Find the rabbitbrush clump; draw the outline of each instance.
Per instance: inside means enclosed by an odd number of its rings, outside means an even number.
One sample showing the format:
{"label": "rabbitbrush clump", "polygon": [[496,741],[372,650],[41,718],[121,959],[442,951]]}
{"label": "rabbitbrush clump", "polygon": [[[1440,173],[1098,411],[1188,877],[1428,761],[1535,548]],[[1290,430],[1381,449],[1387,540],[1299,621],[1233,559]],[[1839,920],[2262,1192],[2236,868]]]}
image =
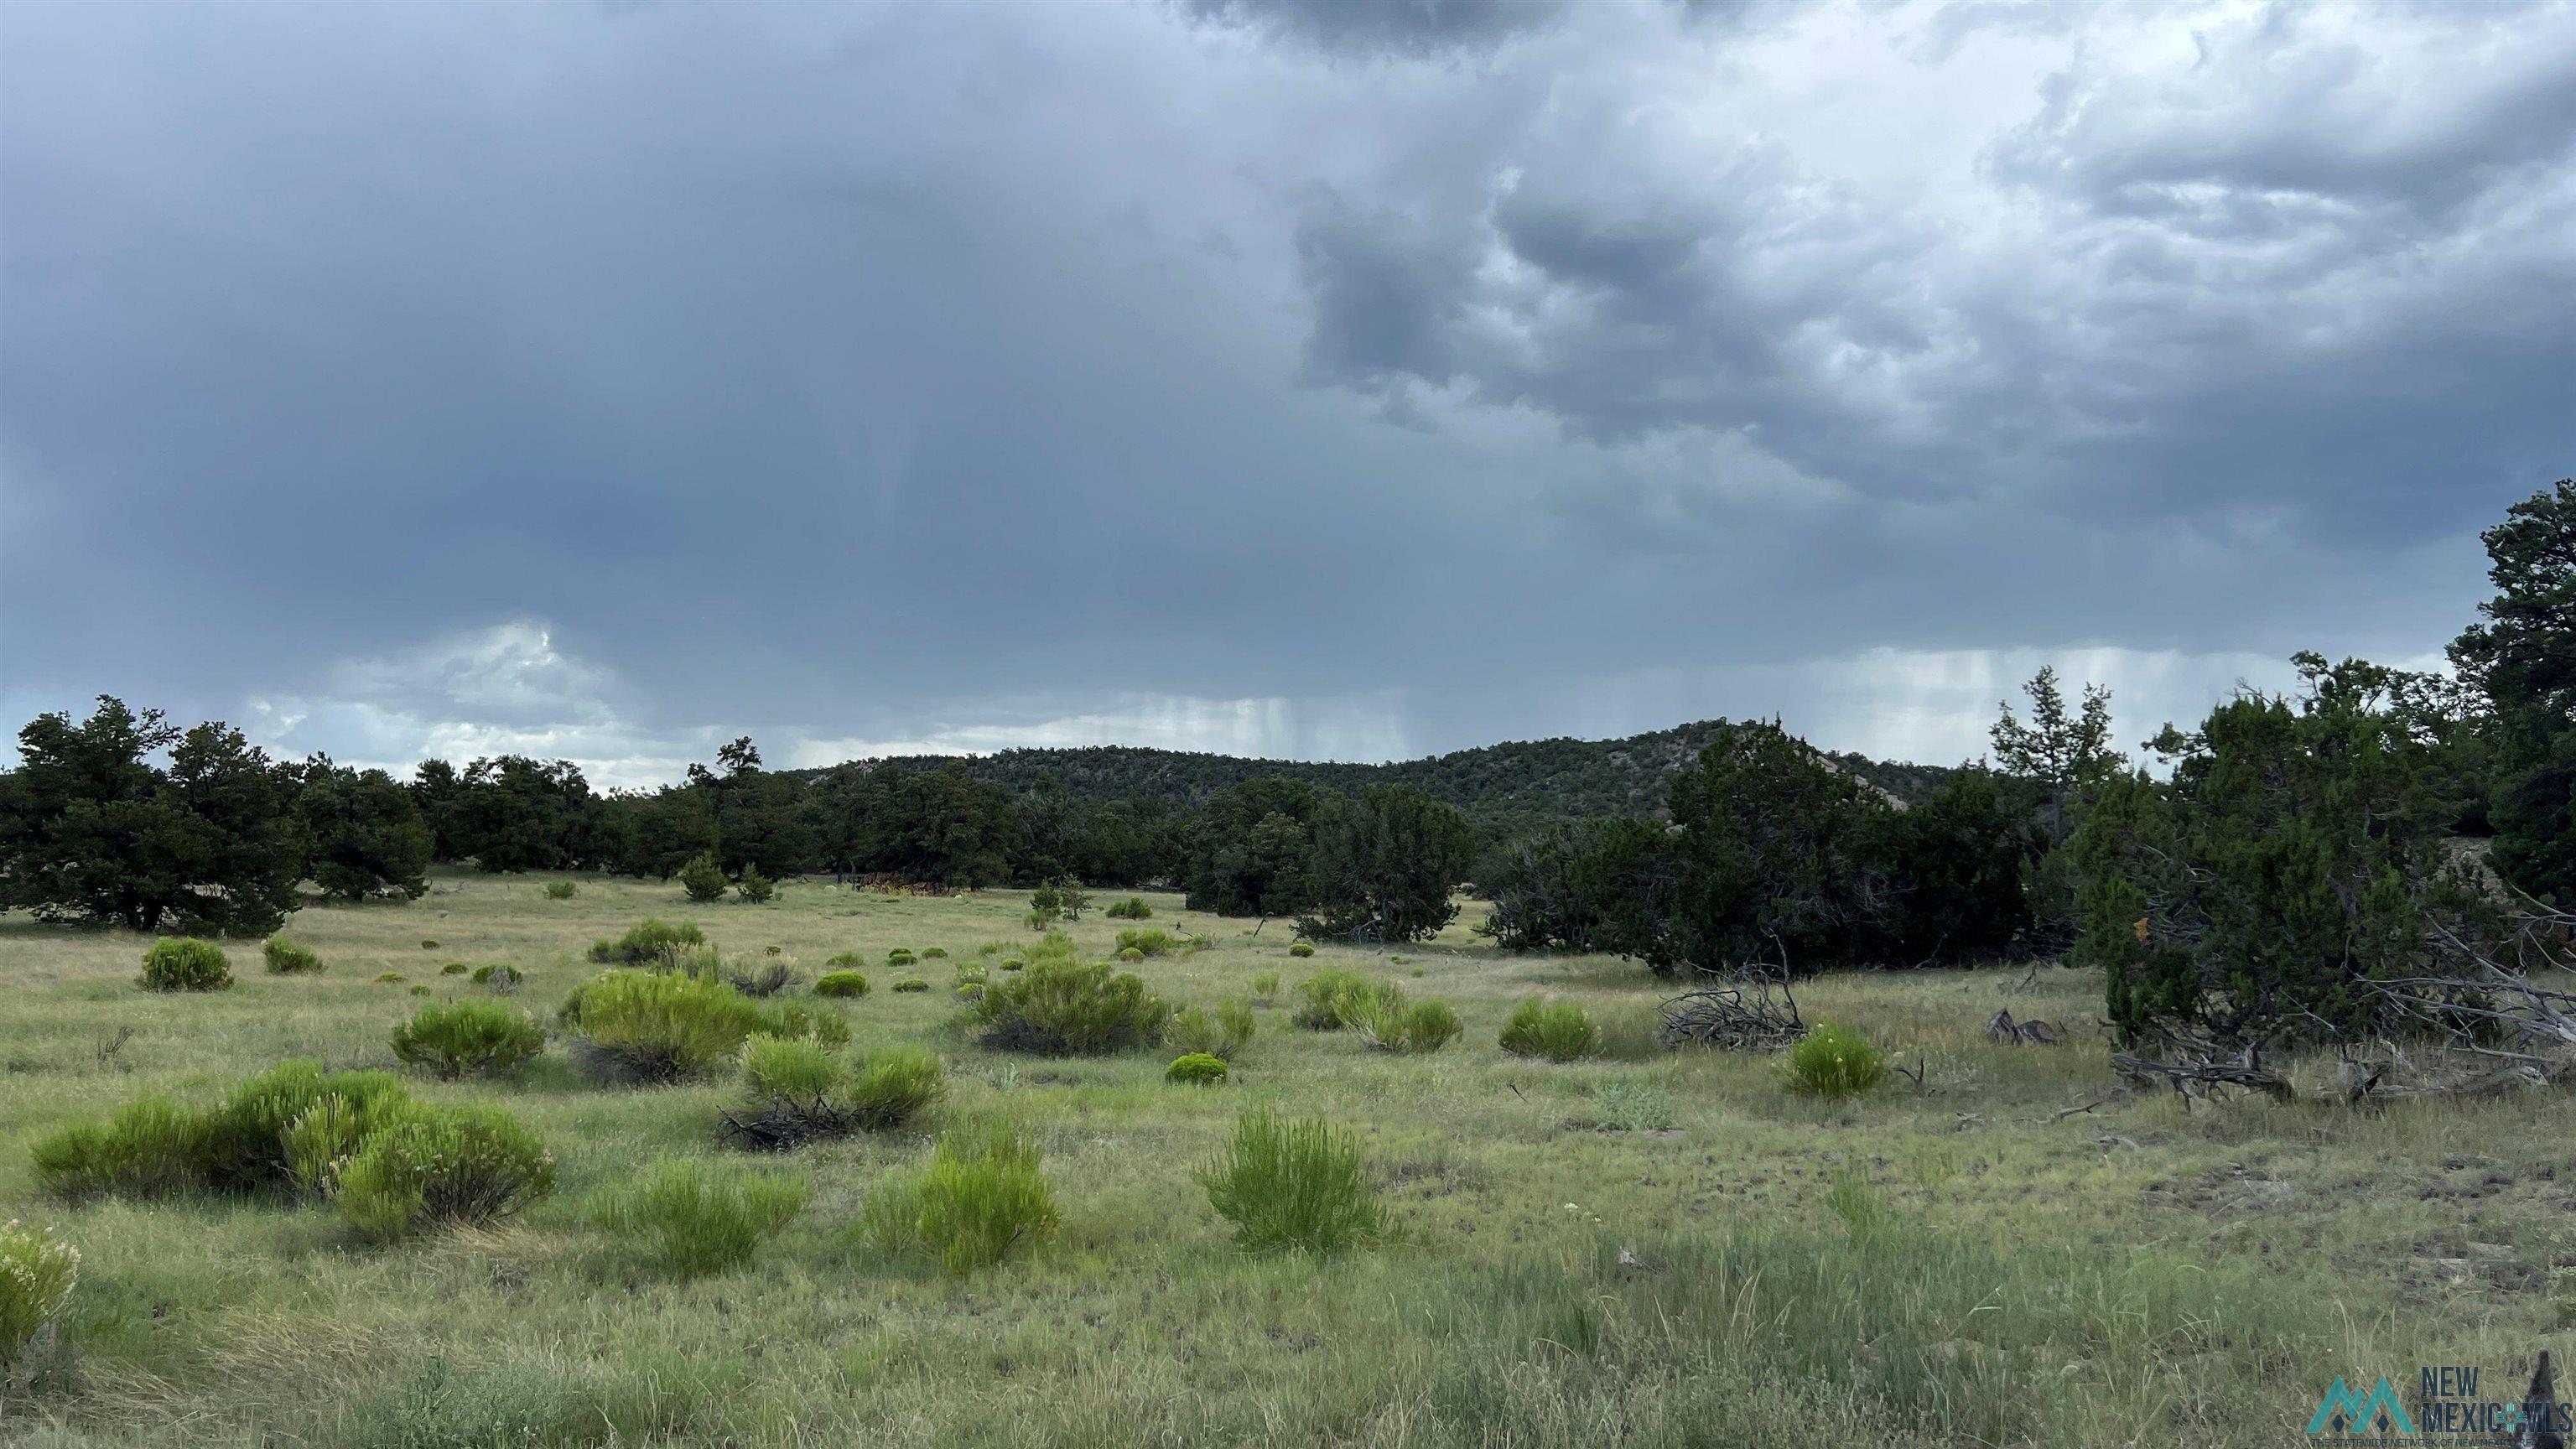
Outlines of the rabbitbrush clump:
{"label": "rabbitbrush clump", "polygon": [[1534,997],[1519,1003],[1500,1034],[1500,1047],[1509,1054],[1566,1063],[1598,1052],[1598,1031],[1579,1003]]}
{"label": "rabbitbrush clump", "polygon": [[263,954],[266,970],[271,974],[294,974],[317,973],[325,969],[321,958],[310,949],[284,936],[272,936],[263,943]]}
{"label": "rabbitbrush clump", "polygon": [[344,1220],[360,1234],[382,1241],[408,1236],[434,1227],[479,1225],[512,1215],[554,1190],[554,1161],[535,1137],[504,1109],[477,1103],[420,1108],[371,1133],[336,1174],[335,1201]]}
{"label": "rabbitbrush clump", "polygon": [[656,918],[647,918],[628,930],[619,939],[595,941],[588,952],[593,962],[634,966],[647,964],[681,947],[705,945],[703,933],[693,921],[666,922]]}
{"label": "rabbitbrush clump", "polygon": [[818,1041],[760,1035],[747,1040],[742,1053],[744,1083],[751,1101],[745,1110],[723,1114],[723,1136],[741,1146],[776,1150],[791,1148],[810,1139],[898,1127],[933,1104],[944,1090],[944,1067],[936,1053],[912,1044],[893,1044],[871,1052],[855,1066]]}
{"label": "rabbitbrush clump", "polygon": [[1053,1234],[1060,1220],[1052,1195],[1039,1169],[1040,1153],[1034,1142],[1007,1125],[944,1133],[926,1167],[885,1177],[864,1199],[855,1235],[890,1255],[934,1257],[951,1273],[962,1274],[997,1263],[1016,1248]]}
{"label": "rabbitbrush clump", "polygon": [[138,984],[145,990],[166,992],[206,992],[224,990],[233,984],[227,954],[212,942],[198,939],[165,937],[157,940],[146,952]]}
{"label": "rabbitbrush clump", "polygon": [[1882,1052],[1855,1032],[1830,1022],[1820,1021],[1788,1051],[1784,1068],[1791,1090],[1829,1098],[1852,1096],[1871,1090],[1884,1078],[1887,1069]]}
{"label": "rabbitbrush clump", "polygon": [[803,1176],[712,1167],[691,1159],[659,1158],[631,1180],[599,1189],[586,1204],[588,1220],[652,1266],[675,1277],[693,1277],[732,1269],[750,1261],[762,1241],[777,1234],[803,1209],[811,1194],[811,1182]]}
{"label": "rabbitbrush clump", "polygon": [[1253,1038],[1257,1022],[1250,1008],[1242,1002],[1230,999],[1221,1003],[1212,1014],[1198,1006],[1184,1009],[1171,1016],[1164,1039],[1185,1053],[1205,1054],[1231,1062]]}
{"label": "rabbitbrush clump", "polygon": [[1227,1150],[1196,1175],[1213,1208],[1235,1228],[1237,1242],[1247,1249],[1327,1253],[1375,1242],[1387,1235],[1388,1225],[1351,1133],[1324,1121],[1285,1121],[1267,1107],[1243,1115]]}
{"label": "rabbitbrush clump", "polygon": [[648,1083],[668,1082],[698,1075],[731,1058],[763,1021],[760,1009],[725,983],[686,975],[609,972],[581,985],[564,1009],[564,1022],[582,1053],[598,1070]]}
{"label": "rabbitbrush clump", "polygon": [[1107,963],[1083,966],[1049,960],[997,984],[966,1007],[966,1019],[980,1029],[986,1046],[1045,1055],[1097,1055],[1151,1045],[1161,1040],[1170,1009],[1133,974],[1117,972]]}
{"label": "rabbitbrush clump", "polygon": [[489,1075],[510,1071],[537,1055],[543,1049],[544,1033],[530,1014],[489,1000],[471,999],[424,1007],[392,1033],[391,1045],[397,1059],[449,1081],[468,1075]]}
{"label": "rabbitbrush clump", "polygon": [[11,1221],[0,1222],[0,1383],[7,1382],[7,1372],[59,1313],[77,1284],[80,1255],[77,1250],[47,1234]]}
{"label": "rabbitbrush clump", "polygon": [[331,1199],[350,1226],[370,1238],[389,1239],[439,1225],[483,1223],[517,1211],[553,1189],[553,1162],[538,1141],[504,1108],[423,1104],[410,1099],[399,1080],[384,1072],[326,1072],[312,1061],[289,1060],[240,1084],[215,1107],[191,1107],[162,1096],[140,1097],[99,1124],[70,1127],[38,1141],[31,1152],[41,1182],[60,1195],[152,1196],[176,1192],[301,1192]]}

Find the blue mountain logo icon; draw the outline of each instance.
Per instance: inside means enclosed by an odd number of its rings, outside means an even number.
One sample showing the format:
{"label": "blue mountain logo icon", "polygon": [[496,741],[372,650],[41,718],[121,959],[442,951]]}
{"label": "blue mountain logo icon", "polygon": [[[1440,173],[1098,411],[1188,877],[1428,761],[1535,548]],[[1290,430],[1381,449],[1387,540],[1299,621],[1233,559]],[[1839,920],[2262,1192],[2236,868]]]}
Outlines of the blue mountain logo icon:
{"label": "blue mountain logo icon", "polygon": [[2307,1430],[2311,1436],[2382,1437],[2393,1434],[2413,1436],[2418,1431],[2388,1380],[2383,1374],[2366,1397],[2352,1391],[2341,1377],[2334,1378]]}

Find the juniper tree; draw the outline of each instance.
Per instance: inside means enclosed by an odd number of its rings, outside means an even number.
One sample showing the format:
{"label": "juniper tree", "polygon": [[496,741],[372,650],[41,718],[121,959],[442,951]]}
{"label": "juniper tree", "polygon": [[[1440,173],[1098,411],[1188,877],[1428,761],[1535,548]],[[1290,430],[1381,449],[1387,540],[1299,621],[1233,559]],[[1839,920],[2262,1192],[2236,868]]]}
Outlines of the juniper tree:
{"label": "juniper tree", "polygon": [[433,852],[433,836],[410,792],[381,769],[360,771],[335,765],[326,755],[315,754],[300,769],[295,807],[312,842],[309,874],[325,896],[354,901],[385,893],[416,899],[427,891],[425,872]]}
{"label": "juniper tree", "polygon": [[1436,935],[1459,911],[1450,894],[1467,873],[1473,856],[1473,834],[1460,812],[1408,786],[1368,786],[1352,797],[1329,797],[1317,815],[1306,873],[1310,911],[1299,919],[1301,935],[1397,944]]}
{"label": "juniper tree", "polygon": [[2108,1016],[2125,1040],[2167,1034],[2238,1050],[2283,1037],[2351,1041],[2388,1026],[2387,981],[2417,969],[2437,928],[2463,940],[2489,928],[2491,912],[2443,852],[2444,817],[2434,745],[2409,707],[2400,673],[2352,660],[2334,666],[2310,653],[2298,657],[2304,685],[2298,700],[2250,692],[2218,706],[2195,731],[2166,728],[2150,746],[2173,764],[2170,779],[2119,771],[2095,789],[2072,848],[2081,872],[2083,913],[2076,958],[2105,967]]}
{"label": "juniper tree", "polygon": [[[168,927],[194,933],[267,934],[296,908],[296,887],[306,861],[307,837],[294,811],[294,780],[235,729],[211,722],[181,732],[154,709],[138,713],[113,696],[100,696],[92,717],[76,725],[66,714],[43,714],[20,730],[20,765],[0,778],[0,907],[27,909],[41,919],[116,922],[144,932]],[[150,756],[167,751],[167,767],[154,764]]]}
{"label": "juniper tree", "polygon": [[2498,767],[2491,813],[2497,834],[2493,857],[2498,870],[2524,890],[2576,904],[2576,480],[2564,480],[2512,506],[2505,521],[2482,534],[2497,595],[2479,606],[2483,621],[2462,632],[2449,651],[2462,678],[2481,691],[2493,710],[2492,730]]}
{"label": "juniper tree", "polygon": [[1811,747],[1772,722],[1741,724],[1676,773],[1670,788],[1670,813],[1679,830],[1675,906],[1670,922],[1656,937],[1635,943],[1642,959],[1715,971],[1806,972],[1851,958],[1856,937],[1873,906],[1871,852],[1886,804],[1873,790],[1825,763]]}

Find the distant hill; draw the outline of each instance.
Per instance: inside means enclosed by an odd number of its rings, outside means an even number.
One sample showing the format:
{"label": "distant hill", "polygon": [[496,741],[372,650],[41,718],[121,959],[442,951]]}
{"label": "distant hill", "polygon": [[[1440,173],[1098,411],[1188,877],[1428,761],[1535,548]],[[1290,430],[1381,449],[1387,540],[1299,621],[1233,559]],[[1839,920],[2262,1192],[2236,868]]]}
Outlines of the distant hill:
{"label": "distant hill", "polygon": [[[1077,796],[1093,799],[1154,798],[1181,810],[1197,805],[1217,790],[1264,776],[1289,776],[1345,792],[1373,783],[1408,783],[1491,824],[1506,825],[1598,815],[1661,816],[1674,770],[1734,727],[1725,720],[1709,720],[1614,740],[1551,739],[1484,746],[1416,760],[1377,764],[1273,760],[1124,746],[1010,750],[987,756],[904,756],[851,762],[841,768],[912,770],[953,767],[1019,794],[1052,777]],[[1825,751],[1824,757],[1903,803],[1921,800],[1950,773],[1947,769]]]}

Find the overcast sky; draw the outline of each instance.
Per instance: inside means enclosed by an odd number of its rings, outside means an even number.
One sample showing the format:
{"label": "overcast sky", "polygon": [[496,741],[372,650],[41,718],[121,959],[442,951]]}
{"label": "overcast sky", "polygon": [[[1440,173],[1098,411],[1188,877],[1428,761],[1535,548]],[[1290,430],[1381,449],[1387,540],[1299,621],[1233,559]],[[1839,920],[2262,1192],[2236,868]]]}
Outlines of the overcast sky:
{"label": "overcast sky", "polygon": [[102,692],[240,724],[278,751],[380,763],[514,751],[579,759],[606,783],[655,781],[744,730],[780,765],[899,750],[1113,742],[1372,760],[1552,734],[1618,735],[1713,715],[1776,715],[1824,745],[1944,762],[1978,752],[1996,700],[2041,661],[2114,685],[2129,740],[2245,681],[2277,683],[2294,648],[2429,663],[2484,593],[2477,529],[2576,464],[2576,5],[2440,0],[2370,5],[1228,0],[918,6],[58,5],[0,5],[0,706],[15,723]]}

